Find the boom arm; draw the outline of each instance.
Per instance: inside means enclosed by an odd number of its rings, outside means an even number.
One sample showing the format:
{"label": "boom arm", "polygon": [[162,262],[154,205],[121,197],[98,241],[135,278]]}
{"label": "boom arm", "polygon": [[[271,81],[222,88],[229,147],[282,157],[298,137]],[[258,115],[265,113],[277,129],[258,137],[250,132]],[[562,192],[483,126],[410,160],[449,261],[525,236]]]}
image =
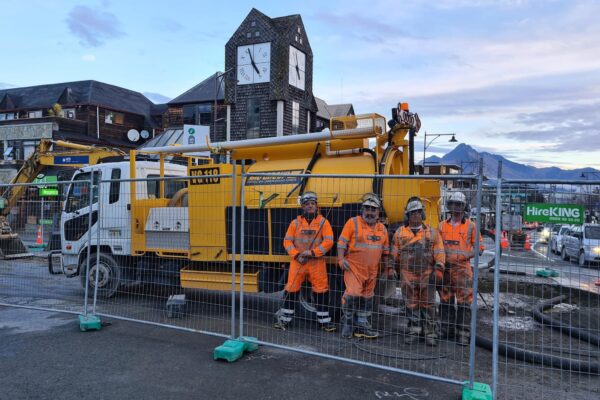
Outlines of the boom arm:
{"label": "boom arm", "polygon": [[[5,200],[4,207],[0,212],[1,217],[7,215],[12,207],[16,204],[18,200],[27,186],[22,184],[31,183],[39,174],[45,166],[52,166],[57,165],[77,168],[87,165],[93,165],[108,157],[119,156],[125,156],[125,153],[119,149],[83,145],[64,141],[56,141],[48,139],[42,139],[36,150],[24,163],[11,182],[11,186],[7,187],[2,196]],[[69,151],[61,151],[57,152],[51,151],[53,145],[63,148],[72,149]]]}

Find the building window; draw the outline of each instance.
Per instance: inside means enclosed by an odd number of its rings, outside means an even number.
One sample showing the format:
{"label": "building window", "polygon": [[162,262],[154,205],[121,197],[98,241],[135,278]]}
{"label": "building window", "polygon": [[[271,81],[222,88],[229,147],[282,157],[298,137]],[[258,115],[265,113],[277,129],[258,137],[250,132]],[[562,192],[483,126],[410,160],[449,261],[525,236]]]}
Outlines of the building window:
{"label": "building window", "polygon": [[37,110],[33,111],[29,111],[28,114],[28,118],[41,118],[42,116],[42,111],[40,110]]}
{"label": "building window", "polygon": [[260,99],[256,98],[249,98],[247,105],[247,138],[260,138]]}
{"label": "building window", "polygon": [[105,123],[108,124],[123,125],[124,123],[124,114],[122,113],[111,111],[107,111],[105,117]]}
{"label": "building window", "polygon": [[298,134],[299,132],[299,128],[300,112],[299,103],[297,102],[292,102],[292,133],[294,134]]}
{"label": "building window", "polygon": [[0,121],[9,120],[14,120],[15,118],[15,113],[0,113]]}
{"label": "building window", "polygon": [[198,124],[201,125],[210,126],[212,121],[212,108],[210,104],[201,104],[199,105],[198,106],[198,113],[199,117],[198,120]]}
{"label": "building window", "polygon": [[69,108],[67,109],[63,109],[63,116],[64,118],[75,119],[76,116],[74,108]]}

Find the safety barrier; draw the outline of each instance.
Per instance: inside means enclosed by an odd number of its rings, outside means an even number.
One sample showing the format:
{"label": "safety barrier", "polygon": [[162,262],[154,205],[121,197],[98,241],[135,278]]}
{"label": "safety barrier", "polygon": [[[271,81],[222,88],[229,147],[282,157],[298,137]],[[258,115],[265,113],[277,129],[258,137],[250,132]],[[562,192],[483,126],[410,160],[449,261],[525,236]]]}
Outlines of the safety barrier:
{"label": "safety barrier", "polygon": [[502,179],[500,164],[499,181],[495,198],[495,233],[499,248],[496,257],[497,268],[482,279],[494,282],[494,312],[483,310],[480,328],[481,344],[493,350],[493,370],[492,385],[498,398],[516,398],[529,389],[532,381],[536,383],[536,398],[575,399],[600,397],[600,324],[600,226],[597,219],[600,202],[600,181],[581,178],[569,181],[551,180],[518,180]]}
{"label": "safety barrier", "polygon": [[[65,280],[58,255],[61,249],[60,230],[60,217],[63,207],[62,199],[70,186],[70,182],[57,181],[31,184],[0,185],[2,196],[0,244],[0,305],[73,314],[85,314],[84,303],[78,280]],[[72,201],[66,204],[67,209],[74,207],[76,201],[79,209],[84,210],[92,204],[91,189],[91,182],[89,178],[76,182],[77,198],[72,197]],[[82,242],[89,243],[89,220],[84,216],[73,220],[65,229],[65,234],[70,237],[81,237]]]}
{"label": "safety barrier", "polygon": [[[51,183],[62,196],[39,196],[40,183],[28,185],[18,204],[11,206],[7,222],[34,257],[0,259],[0,305],[113,318],[224,337],[246,343],[266,345],[475,388],[478,382],[491,384],[495,398],[594,398],[599,394],[598,359],[600,272],[596,255],[600,246],[582,239],[596,234],[598,225],[581,225],[581,218],[561,233],[554,222],[534,224],[554,212],[573,219],[576,209],[587,224],[595,219],[600,201],[600,181],[518,181],[499,178],[499,186],[483,185],[483,175],[447,176],[309,175],[290,170],[265,173],[242,172],[244,165],[218,169],[207,164],[188,177],[186,167],[165,166],[163,179],[157,167],[135,179],[124,179],[116,173],[81,173],[74,184]],[[457,224],[438,230],[448,216],[447,199],[462,191],[471,207],[474,242],[470,275],[460,241],[468,237]],[[425,210],[425,222],[437,228],[423,240],[411,240],[412,231],[403,225],[405,207],[413,195],[421,195]],[[368,226],[362,218],[363,195],[370,192],[381,193],[383,226]],[[303,212],[299,199],[310,190],[316,193],[320,215],[330,223],[331,231],[316,218],[313,225],[298,218]],[[61,256],[46,249],[36,252],[39,238],[44,245],[60,237],[60,209],[65,227]],[[445,260],[436,260],[435,236],[443,242]],[[24,252],[13,243],[2,247],[5,253]],[[573,206],[566,211],[545,211],[550,205]],[[315,252],[296,257],[294,248],[301,252],[306,248]],[[367,264],[372,268],[372,276],[360,269]],[[394,261],[391,271],[385,249]],[[4,185],[12,190],[19,185]]]}

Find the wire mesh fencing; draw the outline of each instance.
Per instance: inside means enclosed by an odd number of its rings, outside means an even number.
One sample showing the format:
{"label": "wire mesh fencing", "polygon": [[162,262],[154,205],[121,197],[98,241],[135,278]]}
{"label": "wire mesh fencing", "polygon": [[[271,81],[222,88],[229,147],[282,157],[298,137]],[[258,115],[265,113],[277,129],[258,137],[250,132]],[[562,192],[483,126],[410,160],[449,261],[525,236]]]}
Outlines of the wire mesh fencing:
{"label": "wire mesh fencing", "polygon": [[597,213],[600,203],[599,182],[589,181],[559,182],[503,180],[501,187],[495,219],[501,230],[497,235],[501,252],[498,256],[499,266],[496,275],[497,284],[494,296],[497,300],[497,314],[492,317],[489,313],[485,315],[485,323],[480,329],[488,338],[493,325],[497,330],[495,344],[498,353],[494,382],[497,398],[512,398],[519,393],[528,398],[526,392],[532,381],[538,388],[533,398],[550,398],[562,399],[597,398],[600,394],[599,370],[600,366],[600,303],[598,299],[600,292],[600,226],[597,222]]}
{"label": "wire mesh fencing", "polygon": [[[56,181],[44,183],[18,184],[4,185],[0,186],[2,192],[0,224],[0,301],[2,305],[79,314],[83,311],[84,302],[79,285],[75,281],[65,280],[60,255],[63,234],[69,237],[80,236],[88,231],[89,221],[87,217],[91,202],[92,182],[88,180],[80,180],[74,188],[69,182]],[[61,225],[61,215],[63,211],[63,202],[70,190],[71,195],[66,203],[68,208],[76,202],[82,203],[80,209],[85,214],[66,225]],[[89,242],[84,238],[84,249]]]}
{"label": "wire mesh fencing", "polygon": [[241,303],[240,332],[263,343],[302,352],[354,362],[460,384],[474,376],[477,306],[475,301],[477,268],[481,245],[476,222],[478,215],[465,214],[464,205],[477,202],[477,179],[464,184],[464,177],[457,177],[464,199],[458,220],[451,224],[452,210],[445,208],[446,201],[456,190],[442,192],[438,180],[425,181],[405,177],[340,175],[334,176],[292,174],[285,172],[250,173],[245,176],[241,195],[243,238],[242,246],[244,279],[258,279],[260,295],[244,287]]}
{"label": "wire mesh fencing", "polygon": [[137,171],[143,177],[135,179],[103,179],[100,185],[99,204],[99,224],[94,236],[88,283],[93,289],[94,310],[100,315],[226,337],[232,336],[233,319],[235,315],[234,270],[231,263],[235,261],[235,246],[233,242],[236,215],[232,211],[236,193],[232,188],[235,182],[233,176],[215,173],[213,167],[209,177],[186,177],[186,168],[167,167],[161,179],[157,166],[145,165]]}

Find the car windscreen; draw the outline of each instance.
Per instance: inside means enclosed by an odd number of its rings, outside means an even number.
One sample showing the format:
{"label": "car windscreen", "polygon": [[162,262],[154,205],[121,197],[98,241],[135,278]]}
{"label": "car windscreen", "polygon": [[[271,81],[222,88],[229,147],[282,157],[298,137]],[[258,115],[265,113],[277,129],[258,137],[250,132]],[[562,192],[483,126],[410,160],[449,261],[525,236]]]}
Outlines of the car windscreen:
{"label": "car windscreen", "polygon": [[589,239],[600,239],[600,225],[598,226],[589,226],[585,227],[585,237]]}

